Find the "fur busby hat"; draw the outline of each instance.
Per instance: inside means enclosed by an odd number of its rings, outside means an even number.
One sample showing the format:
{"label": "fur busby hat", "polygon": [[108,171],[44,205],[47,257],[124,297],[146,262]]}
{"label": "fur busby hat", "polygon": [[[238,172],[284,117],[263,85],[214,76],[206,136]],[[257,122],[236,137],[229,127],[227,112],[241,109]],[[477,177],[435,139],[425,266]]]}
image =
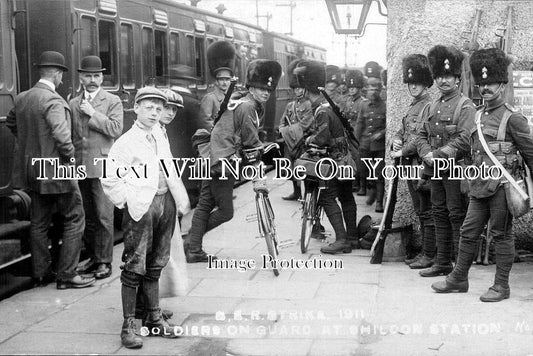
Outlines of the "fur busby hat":
{"label": "fur busby hat", "polygon": [[362,72],[358,70],[347,70],[346,75],[346,86],[349,88],[353,87],[358,88],[363,88],[365,83],[364,82],[364,76]]}
{"label": "fur busby hat", "polygon": [[505,54],[503,51],[497,48],[491,48],[487,49],[482,49],[474,52],[470,58],[470,68],[476,85],[481,85],[497,83],[508,83],[508,67],[511,61]]}
{"label": "fur busby hat", "polygon": [[296,59],[289,63],[287,70],[288,75],[288,79],[290,88],[296,88],[300,87],[296,74],[294,74],[294,70],[301,61],[301,59]]}
{"label": "fur busby hat", "polygon": [[430,68],[433,78],[441,77],[447,75],[452,75],[457,77],[461,77],[462,63],[464,56],[462,52],[453,47],[448,47],[440,45],[436,45],[428,51],[428,57]]}
{"label": "fur busby hat", "polygon": [[326,80],[326,71],[325,66],[321,63],[317,61],[307,60],[302,60],[293,71],[297,78],[300,87],[302,87],[311,92],[316,94],[319,93],[318,87],[324,87]]}
{"label": "fur busby hat", "polygon": [[412,54],[403,58],[402,62],[403,76],[403,83],[408,83],[421,84],[427,87],[431,87],[433,83],[433,79],[430,71],[429,66],[428,60],[426,56],[422,54]]}
{"label": "fur busby hat", "polygon": [[216,79],[216,73],[221,70],[228,70],[233,76],[235,64],[235,58],[236,54],[234,45],[227,41],[218,41],[211,44],[207,49],[207,58],[209,70],[211,75]]}
{"label": "fur busby hat", "polygon": [[282,70],[281,66],[277,61],[264,59],[255,59],[248,65],[247,72],[246,88],[252,87],[261,88],[271,90],[275,90],[282,74]]}
{"label": "fur busby hat", "polygon": [[337,85],[340,84],[341,80],[341,72],[339,67],[335,65],[326,65],[325,69],[326,75],[326,83],[331,82],[333,82],[337,84]]}
{"label": "fur busby hat", "polygon": [[379,78],[381,81],[380,72],[381,74],[381,69],[380,65],[376,62],[372,61],[365,63],[364,71],[364,75],[368,77],[369,78]]}

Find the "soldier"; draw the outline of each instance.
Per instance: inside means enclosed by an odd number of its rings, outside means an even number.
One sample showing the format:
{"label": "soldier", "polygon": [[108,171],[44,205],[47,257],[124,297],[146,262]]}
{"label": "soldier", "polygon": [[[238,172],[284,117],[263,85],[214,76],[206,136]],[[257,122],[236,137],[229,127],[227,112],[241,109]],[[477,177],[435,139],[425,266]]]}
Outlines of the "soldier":
{"label": "soldier", "polygon": [[417,138],[417,147],[418,153],[425,163],[424,174],[435,179],[430,180],[432,206],[435,225],[437,252],[437,257],[433,266],[420,272],[421,277],[431,277],[449,274],[452,270],[452,262],[453,250],[457,251],[460,231],[466,212],[466,208],[460,187],[460,180],[449,179],[449,172],[440,172],[441,179],[433,176],[433,158],[454,158],[458,160],[462,158],[463,153],[451,147],[463,136],[467,137],[474,123],[475,108],[471,100],[461,94],[459,90],[463,57],[462,53],[455,48],[438,45],[429,50],[428,56],[431,72],[440,93],[440,97],[432,103],[423,118],[424,122]]}
{"label": "soldier", "polygon": [[340,97],[342,98],[346,95],[347,95],[348,88],[347,86],[346,75],[348,70],[349,69],[345,67],[340,70],[340,75],[341,77],[340,82],[337,88],[337,91]]}
{"label": "soldier", "polygon": [[207,50],[208,64],[211,76],[215,78],[214,87],[213,91],[205,95],[202,99],[200,105],[200,119],[205,122],[209,123],[211,129],[217,115],[221,104],[230,85],[230,81],[233,76],[235,63],[235,48],[232,43],[225,41],[217,41],[210,45]]}
{"label": "soldier", "polygon": [[203,180],[198,204],[194,213],[192,224],[185,246],[187,263],[208,262],[208,255],[202,250],[202,241],[205,233],[233,218],[233,203],[232,198],[235,179],[231,174],[225,179],[221,179],[221,159],[239,156],[241,149],[256,149],[259,157],[262,147],[262,143],[259,138],[259,131],[260,121],[264,114],[264,105],[276,88],[282,72],[280,64],[271,60],[260,59],[251,61],[247,69],[247,81],[248,95],[230,104],[225,114],[214,127],[211,135],[210,148],[211,180]]}
{"label": "soldier", "polygon": [[[363,102],[356,122],[355,135],[360,142],[361,158],[380,159],[382,161],[377,165],[376,172],[377,180],[372,181],[367,188],[371,188],[366,203],[371,206],[376,201],[375,212],[383,212],[384,184],[384,178],[381,172],[384,166],[385,150],[386,116],[386,104],[381,98],[380,94],[382,89],[382,84],[380,76],[380,67],[378,63],[374,62],[368,62],[365,66],[365,74],[368,78],[367,85],[368,101]],[[361,176],[361,187],[367,186],[367,177],[369,172],[365,164],[361,164],[362,169]]]}
{"label": "soldier", "polygon": [[[300,87],[296,77],[293,73],[293,71],[301,60],[298,59],[291,62],[288,67],[289,85],[292,89],[296,97],[293,101],[289,102],[280,120],[279,130],[285,142],[284,156],[292,162],[301,155],[303,146],[304,138],[307,136],[313,120],[313,114],[311,110],[311,102],[304,96],[305,92],[305,88]],[[293,193],[287,196],[281,198],[285,200],[298,200],[300,197],[300,190],[297,179],[293,178]]]}
{"label": "soldier", "polygon": [[[323,99],[318,89],[324,84],[325,72],[324,67],[321,63],[314,61],[301,61],[295,70],[299,83],[305,87],[307,96],[311,103],[314,114],[313,133],[306,140],[307,145],[311,144],[322,148],[328,145],[328,155],[337,162],[344,157],[351,157],[349,150],[344,128],[342,123],[327,104],[321,105]],[[321,193],[318,204],[322,205],[335,232],[336,241],[322,248],[320,252],[329,254],[344,253],[350,253],[352,249],[352,244],[357,245],[356,214],[356,204],[351,190],[352,180],[340,180],[334,178],[328,182],[328,188]],[[342,211],[337,203],[336,198],[341,203]]]}
{"label": "soldier", "polygon": [[[516,173],[521,170],[520,157],[524,159],[529,168],[533,166],[533,139],[528,121],[522,114],[505,102],[504,95],[505,85],[508,81],[508,68],[510,60],[501,49],[492,48],[475,51],[470,58],[470,67],[476,84],[484,101],[484,105],[476,112],[476,126],[461,141],[457,141],[451,146],[456,149],[469,150],[472,156],[473,164],[478,167],[482,164],[489,166],[495,165],[479,139],[480,129],[490,151],[509,173]],[[497,302],[510,297],[509,276],[514,258],[514,240],[512,232],[512,217],[507,206],[513,202],[507,200],[504,185],[504,179],[478,179],[470,180],[470,201],[462,229],[457,263],[453,271],[447,276],[445,281],[435,283],[431,286],[437,293],[445,293],[454,291],[467,292],[469,287],[468,280],[469,269],[475,257],[481,233],[490,218],[490,233],[494,238],[496,257],[496,271],[494,283],[479,299],[484,302]]]}
{"label": "soldier", "polygon": [[337,90],[338,87],[341,80],[341,73],[339,67],[334,65],[326,65],[326,79],[324,88],[326,92],[335,103],[339,105],[342,100],[342,97]]}
{"label": "soldier", "polygon": [[[361,90],[364,86],[364,76],[362,72],[358,70],[348,70],[346,73],[345,80],[348,90],[348,94],[345,95],[340,106],[342,113],[347,120],[349,120],[351,126],[355,129],[356,123],[362,102],[368,100],[361,96]],[[360,160],[355,160],[358,165],[354,185],[354,191],[356,191],[358,195],[362,196],[366,195],[366,185],[361,185],[361,177],[360,173],[363,168]]]}
{"label": "soldier", "polygon": [[101,88],[104,68],[99,57],[95,56],[89,56],[82,58],[79,70],[79,79],[84,91],[69,102],[73,115],[73,143],[75,147],[76,164],[85,166],[87,170],[87,179],[78,181],[86,215],[86,227],[84,237],[85,247],[89,254],[90,260],[85,264],[78,266],[78,272],[83,274],[93,273],[98,280],[111,276],[114,239],[114,229],[113,225],[114,207],[112,203],[105,195],[99,180],[101,173],[101,166],[93,163],[95,158],[106,157],[115,139],[122,135],[123,125],[123,106],[118,96],[109,93]]}
{"label": "soldier", "polygon": [[[402,126],[393,139],[393,147],[392,158],[402,157],[402,165],[418,165],[422,163],[417,153],[416,138],[421,126],[423,111],[429,106],[431,99],[427,89],[432,86],[433,81],[426,56],[421,54],[411,54],[403,59],[402,63],[403,73],[403,82],[407,84],[408,90],[413,99],[406,114],[402,120]],[[408,189],[412,199],[414,209],[419,219],[422,238],[422,254],[411,260],[406,260],[410,267],[414,269],[427,268],[433,265],[436,245],[435,238],[435,228],[431,208],[431,196],[428,184],[422,184],[428,181],[407,180]]]}

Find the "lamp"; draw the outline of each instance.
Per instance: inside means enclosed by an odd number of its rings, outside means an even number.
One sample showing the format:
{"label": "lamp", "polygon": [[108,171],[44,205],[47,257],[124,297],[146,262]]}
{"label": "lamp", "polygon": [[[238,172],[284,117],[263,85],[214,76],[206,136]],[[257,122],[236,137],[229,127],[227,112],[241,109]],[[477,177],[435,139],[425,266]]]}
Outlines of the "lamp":
{"label": "lamp", "polygon": [[364,32],[365,28],[368,24],[375,24],[384,25],[384,23],[365,23],[370,10],[373,1],[377,1],[379,14],[386,17],[388,14],[382,11],[382,3],[384,8],[387,8],[387,0],[325,0],[328,10],[335,32],[339,34],[362,36]]}

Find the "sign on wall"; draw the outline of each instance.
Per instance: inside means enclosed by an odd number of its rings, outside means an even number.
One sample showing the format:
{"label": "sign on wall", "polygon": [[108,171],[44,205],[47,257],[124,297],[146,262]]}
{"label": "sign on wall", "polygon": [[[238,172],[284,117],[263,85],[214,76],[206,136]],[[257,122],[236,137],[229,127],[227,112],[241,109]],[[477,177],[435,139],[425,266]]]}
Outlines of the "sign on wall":
{"label": "sign on wall", "polygon": [[514,106],[520,109],[524,115],[528,118],[530,125],[533,125],[533,71],[514,71],[513,74],[514,100]]}

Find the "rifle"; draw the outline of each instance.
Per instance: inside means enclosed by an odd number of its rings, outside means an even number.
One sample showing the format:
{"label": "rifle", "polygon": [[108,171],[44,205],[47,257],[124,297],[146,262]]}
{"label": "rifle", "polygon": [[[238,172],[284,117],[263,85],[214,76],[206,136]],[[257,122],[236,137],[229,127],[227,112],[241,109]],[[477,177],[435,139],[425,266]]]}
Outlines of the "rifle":
{"label": "rifle", "polygon": [[[514,7],[511,5],[507,7],[507,13],[506,24],[504,28],[499,28],[495,31],[502,31],[503,33],[496,32],[495,35],[499,38],[497,45],[506,55],[510,55],[511,44],[512,44],[511,32],[513,28],[513,13]],[[508,68],[508,76],[509,80],[505,87],[504,96],[506,102],[511,104],[514,103],[514,97],[513,74],[513,64],[511,63]]]}
{"label": "rifle", "polygon": [[355,136],[353,131],[353,127],[350,125],[348,121],[341,112],[339,108],[336,103],[332,100],[323,87],[318,87],[319,92],[322,94],[331,107],[336,116],[339,118],[344,128],[348,135],[348,137],[357,143],[357,146],[359,146],[359,143]]}
{"label": "rifle", "polygon": [[[392,221],[397,199],[396,195],[399,177],[398,173],[390,184],[386,199],[384,214],[381,221],[374,241],[370,251],[371,256],[370,263],[373,264],[381,264],[383,256],[385,240],[392,227]],[[394,167],[398,166],[400,161],[400,157],[394,159]]]}
{"label": "rifle", "polygon": [[221,104],[213,125],[213,126],[217,124],[223,114],[227,109],[228,104],[232,94],[238,78],[237,77],[233,77],[232,79],[231,77],[230,85]]}

